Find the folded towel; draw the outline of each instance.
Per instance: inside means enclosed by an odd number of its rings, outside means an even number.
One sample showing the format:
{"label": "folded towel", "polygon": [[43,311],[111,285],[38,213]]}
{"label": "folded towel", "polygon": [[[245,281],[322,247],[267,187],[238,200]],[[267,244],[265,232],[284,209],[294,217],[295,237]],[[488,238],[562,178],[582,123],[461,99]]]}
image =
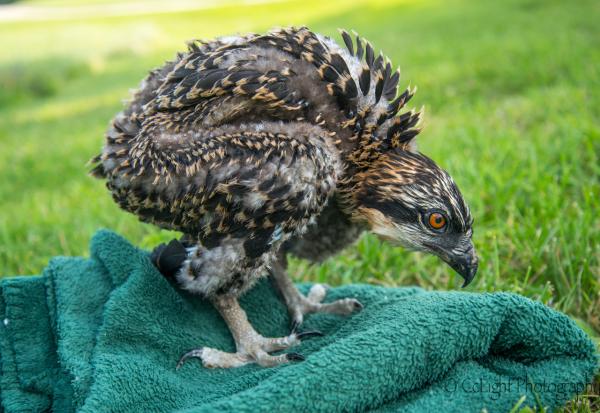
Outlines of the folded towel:
{"label": "folded towel", "polygon": [[[306,356],[306,361],[270,368],[249,365],[235,369],[205,369],[199,362],[189,361],[179,370],[174,369],[181,354],[193,347],[206,346],[232,351],[235,345],[225,324],[209,303],[177,289],[153,267],[146,252],[137,249],[116,234],[101,230],[91,241],[91,258],[54,258],[41,276],[4,279],[0,285],[0,400],[6,413],[30,411],[81,412],[343,411],[470,412],[507,412],[523,396],[527,396],[523,405],[559,407],[591,381],[598,364],[594,343],[567,316],[521,296],[506,293],[480,294],[457,292],[428,292],[418,288],[387,288],[364,285],[349,285],[329,290],[327,300],[356,296],[365,306],[363,311],[347,318],[326,314],[309,315],[303,327],[322,331],[326,336],[306,340],[296,350]],[[263,280],[240,300],[254,327],[265,336],[282,336],[290,332],[286,310],[267,280]],[[304,283],[300,288],[306,292],[310,286]]]}

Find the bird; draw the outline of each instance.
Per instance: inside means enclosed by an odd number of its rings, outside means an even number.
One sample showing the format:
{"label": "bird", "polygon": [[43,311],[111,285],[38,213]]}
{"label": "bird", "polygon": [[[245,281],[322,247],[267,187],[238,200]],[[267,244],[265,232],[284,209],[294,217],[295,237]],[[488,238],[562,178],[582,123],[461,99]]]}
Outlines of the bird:
{"label": "bird", "polygon": [[[144,222],[183,233],[183,238],[155,250],[155,263],[166,272],[171,272],[179,287],[213,304],[234,336],[235,353],[204,346],[184,353],[176,367],[195,357],[207,368],[233,368],[255,363],[264,368],[304,360],[303,354],[286,351],[321,332],[298,330],[306,315],[316,313],[351,315],[364,307],[355,297],[324,303],[328,286],[315,283],[306,296],[299,292],[287,272],[288,254],[318,263],[352,244],[366,231],[399,246],[436,255],[461,275],[466,286],[477,273],[478,260],[472,240],[473,217],[452,176],[416,148],[422,111],[404,109],[417,88],[399,89],[400,71],[392,68],[391,61],[357,33],[340,30],[343,45],[306,27],[283,27],[260,34],[253,33],[188,42],[187,50],[148,74],[123,110],[111,121],[101,153],[92,160],[91,175],[104,179],[115,203]],[[261,278],[270,276],[283,298],[293,325],[289,336],[265,337],[254,329],[238,299]]]}

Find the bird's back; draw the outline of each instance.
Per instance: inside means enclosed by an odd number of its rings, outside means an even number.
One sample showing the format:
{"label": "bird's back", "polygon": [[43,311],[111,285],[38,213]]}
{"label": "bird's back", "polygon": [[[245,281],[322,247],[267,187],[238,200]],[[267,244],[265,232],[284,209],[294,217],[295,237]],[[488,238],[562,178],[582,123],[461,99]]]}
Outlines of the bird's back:
{"label": "bird's back", "polygon": [[[380,55],[375,57],[372,47],[357,38],[356,48],[347,34],[343,35],[348,51],[331,41],[304,28],[274,30],[266,35],[251,35],[218,39],[210,42],[192,42],[187,52],[149,74],[125,110],[116,116],[108,133],[102,154],[97,157],[93,174],[107,179],[107,184],[119,206],[136,214],[143,220],[189,233],[200,231],[201,218],[223,207],[213,195],[226,183],[228,192],[250,170],[273,170],[260,179],[282,175],[281,162],[294,162],[294,169],[301,171],[318,162],[329,163],[336,179],[342,179],[345,160],[383,122],[392,122],[399,108],[412,96],[409,90],[394,101],[399,75],[392,72],[390,63]],[[302,174],[288,172],[287,180],[304,179]],[[322,166],[316,173],[324,176],[330,173]],[[410,117],[403,122],[413,122],[417,119]]]}

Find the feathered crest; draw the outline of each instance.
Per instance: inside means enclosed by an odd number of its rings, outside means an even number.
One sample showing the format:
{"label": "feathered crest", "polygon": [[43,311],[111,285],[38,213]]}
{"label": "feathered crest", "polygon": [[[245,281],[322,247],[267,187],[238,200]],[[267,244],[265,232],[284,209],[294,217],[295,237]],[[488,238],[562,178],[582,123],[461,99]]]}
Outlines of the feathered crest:
{"label": "feathered crest", "polygon": [[[358,79],[360,90],[365,100],[368,104],[351,119],[347,122],[348,126],[353,126],[355,130],[354,139],[359,139],[359,145],[350,158],[356,165],[368,164],[382,152],[392,149],[414,150],[413,140],[421,130],[416,127],[421,118],[421,112],[411,111],[399,114],[400,111],[416,92],[416,88],[409,87],[397,96],[400,73],[399,69],[392,72],[391,61],[380,52],[376,58],[372,45],[367,41],[354,33],[354,37],[344,30],[340,30],[341,36],[350,55],[357,58],[361,63],[361,69]],[[382,129],[386,134],[381,134]]]}

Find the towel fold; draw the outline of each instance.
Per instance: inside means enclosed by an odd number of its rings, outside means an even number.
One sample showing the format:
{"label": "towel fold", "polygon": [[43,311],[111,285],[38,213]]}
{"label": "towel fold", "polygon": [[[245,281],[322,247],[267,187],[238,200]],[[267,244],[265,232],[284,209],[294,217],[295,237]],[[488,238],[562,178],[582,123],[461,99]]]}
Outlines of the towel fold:
{"label": "towel fold", "polygon": [[[326,314],[309,315],[302,328],[321,330],[326,336],[306,340],[295,350],[306,356],[305,361],[268,369],[250,365],[235,369],[206,369],[192,360],[176,371],[175,366],[181,354],[193,347],[208,346],[234,352],[234,342],[223,320],[209,303],[176,288],[153,267],[146,251],[139,250],[114,233],[100,230],[91,241],[91,258],[54,258],[41,276],[7,278],[0,283],[0,400],[4,412],[95,412],[332,411],[477,412],[507,412],[525,395],[524,405],[558,408],[591,382],[598,365],[595,346],[588,336],[567,316],[517,294],[501,293],[428,292],[418,288],[387,288],[365,285],[349,285],[329,290],[327,300],[345,297],[356,297],[365,305],[364,311],[347,318]],[[264,336],[282,336],[289,333],[288,313],[266,278],[240,300],[253,326]],[[305,293],[311,285],[304,284],[299,286]]]}

